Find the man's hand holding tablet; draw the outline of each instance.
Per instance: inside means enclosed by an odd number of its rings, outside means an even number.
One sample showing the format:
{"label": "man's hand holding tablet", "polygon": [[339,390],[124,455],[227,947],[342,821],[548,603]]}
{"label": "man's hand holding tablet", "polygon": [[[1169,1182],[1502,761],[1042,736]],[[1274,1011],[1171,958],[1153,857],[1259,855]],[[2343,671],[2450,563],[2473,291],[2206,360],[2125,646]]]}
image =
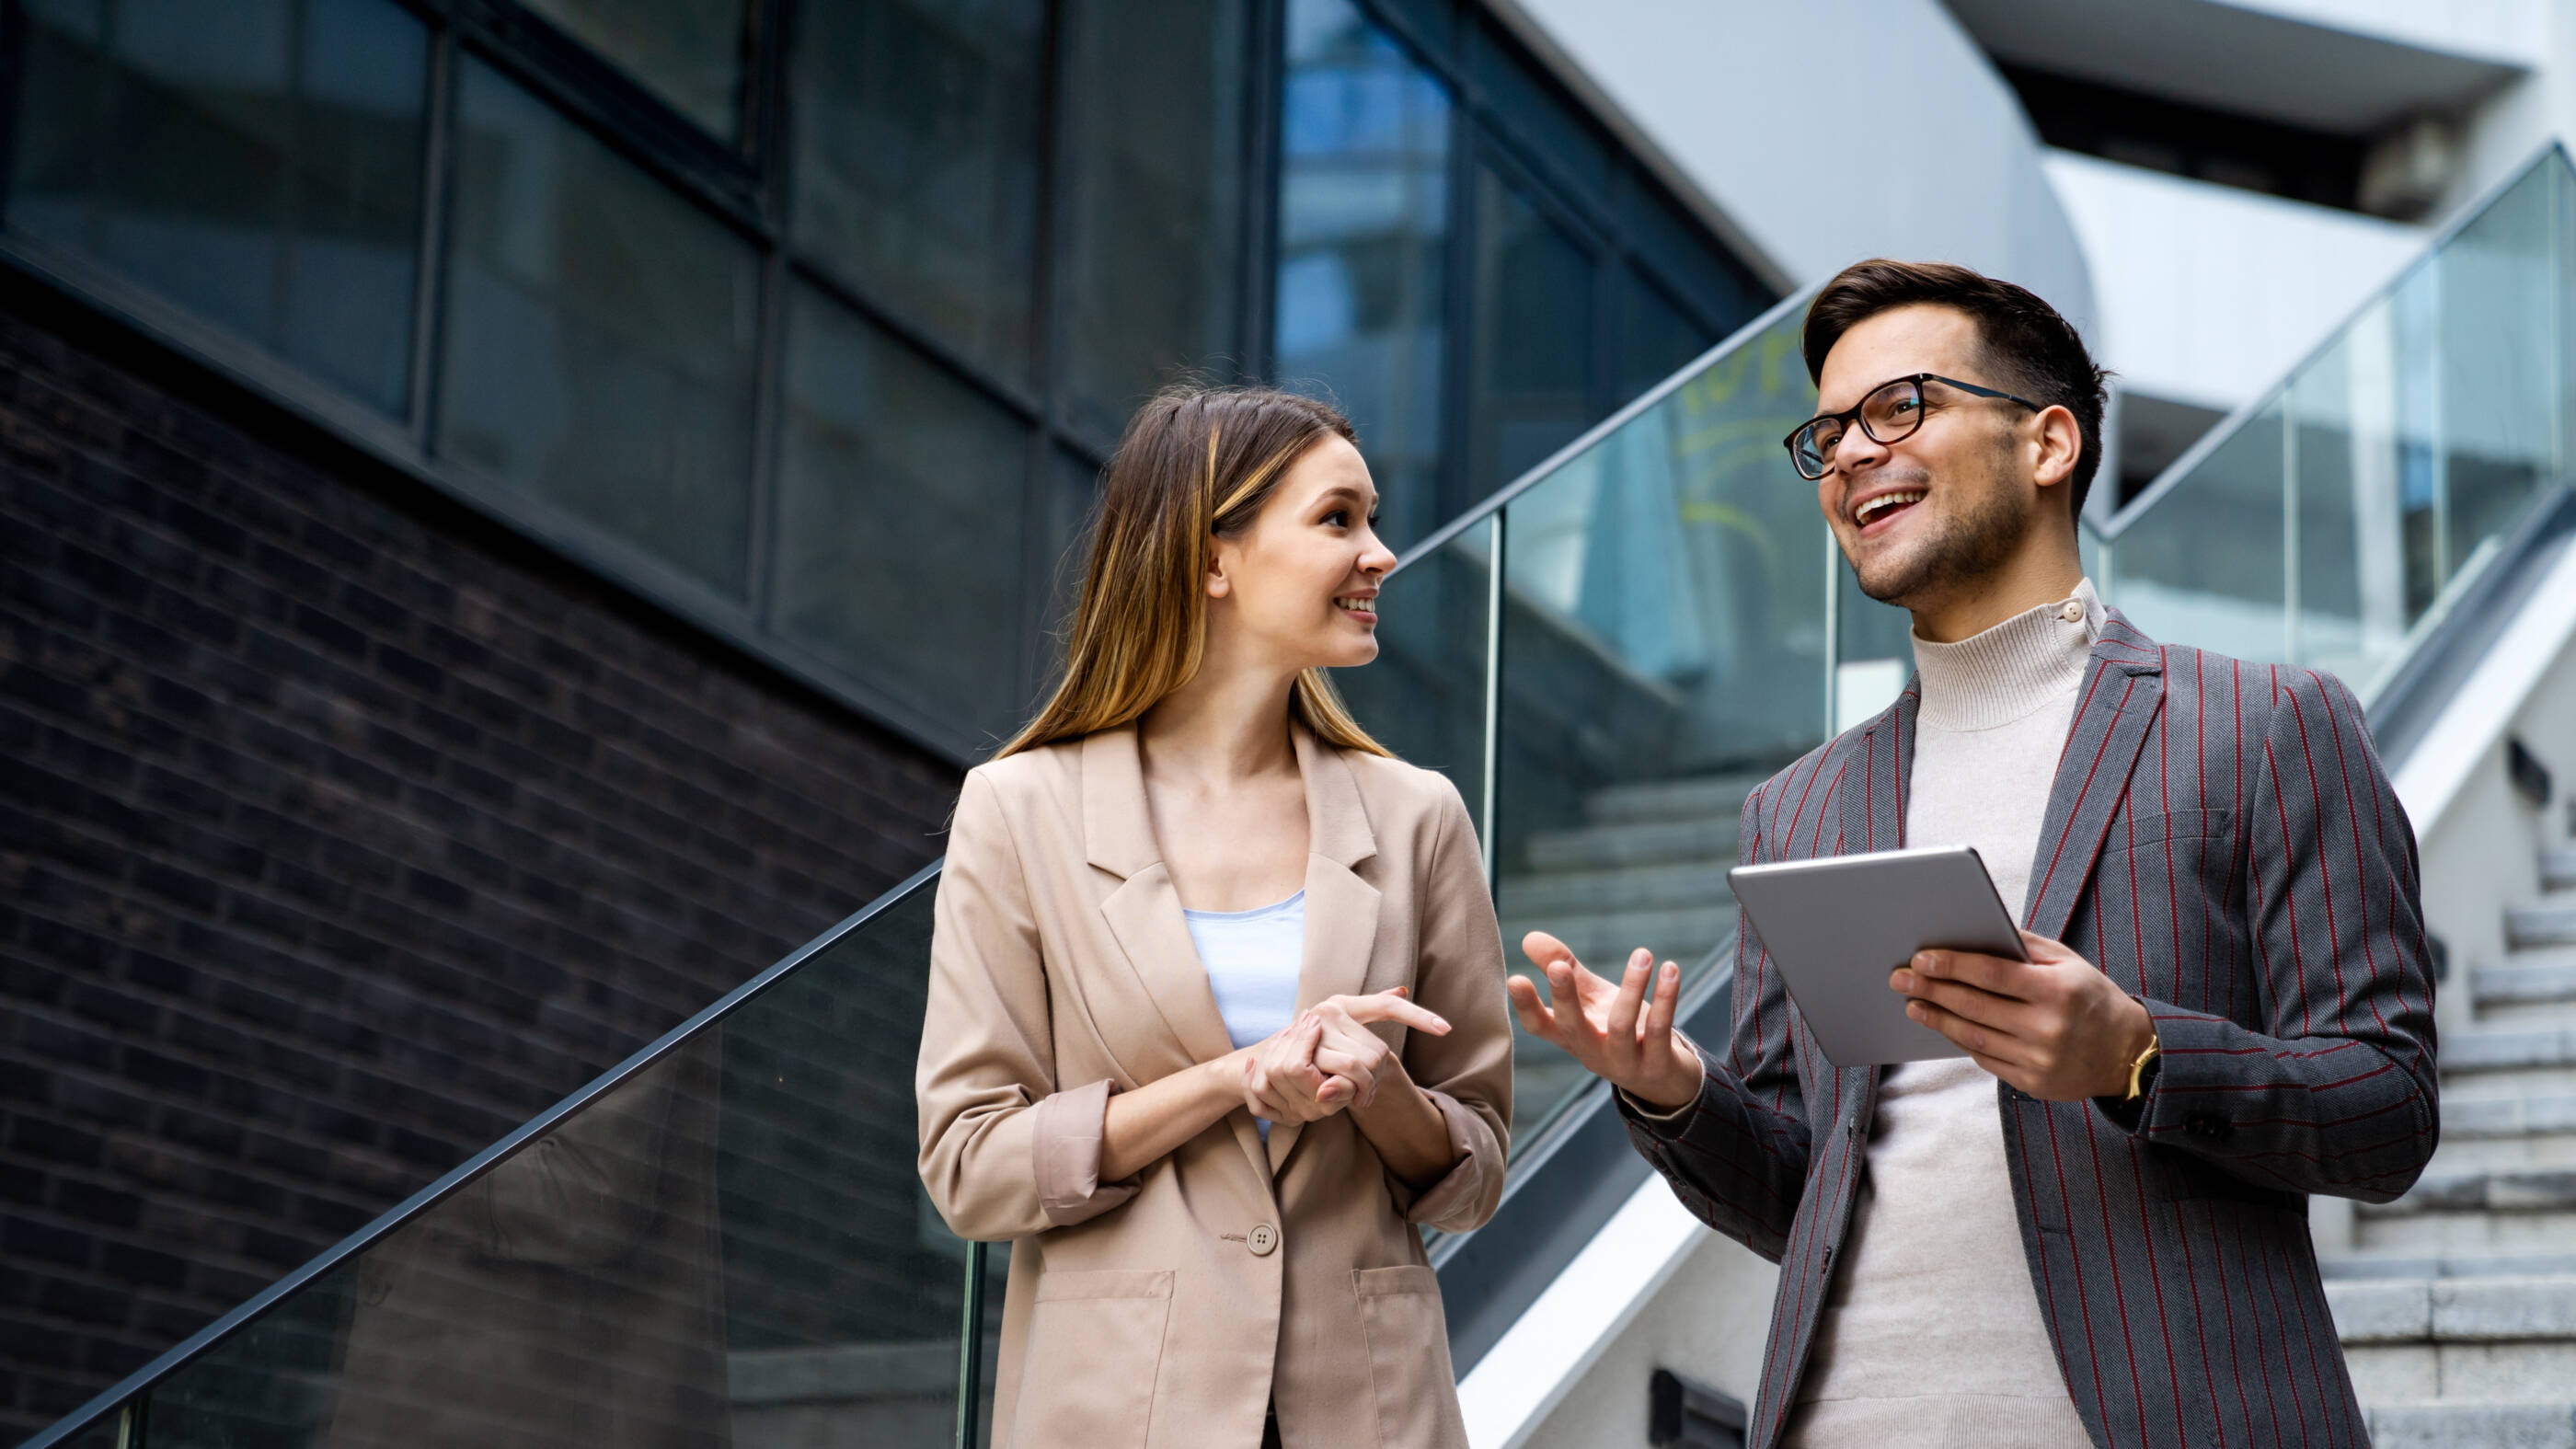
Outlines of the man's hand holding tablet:
{"label": "man's hand holding tablet", "polygon": [[2126,1095],[2134,1065],[2157,1034],[2147,1009],[2092,964],[2058,942],[2026,931],[2019,933],[2028,962],[1977,953],[1925,950],[1889,973],[1888,988],[1908,998],[1906,1016],[1941,1033],[1988,1072],[2033,1097],[2057,1102]]}

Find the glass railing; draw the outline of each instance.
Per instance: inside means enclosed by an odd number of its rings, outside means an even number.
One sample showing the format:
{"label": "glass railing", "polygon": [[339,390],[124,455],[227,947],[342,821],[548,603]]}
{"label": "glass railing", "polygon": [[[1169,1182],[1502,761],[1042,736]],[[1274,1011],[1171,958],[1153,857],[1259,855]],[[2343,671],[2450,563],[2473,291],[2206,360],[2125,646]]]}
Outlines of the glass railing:
{"label": "glass railing", "polygon": [[997,1332],[1003,1249],[966,1244],[949,1233],[918,1183],[912,1086],[936,883],[926,871],[36,1440],[100,1449],[438,1445],[948,1445],[957,1442],[963,1349]]}
{"label": "glass railing", "polygon": [[[450,1443],[978,1444],[1004,1251],[952,1238],[917,1183],[913,1082],[935,866],[30,1443],[140,1449]],[[1721,1031],[1739,809],[1752,785],[1892,697],[1910,666],[1904,615],[1861,598],[1777,439],[1814,408],[1797,343],[1804,297],[1794,297],[1409,554],[1382,597],[1381,660],[1339,680],[1363,720],[1398,752],[1456,779],[1482,831],[1507,941],[1546,928],[1604,967],[1638,944],[1687,966],[1686,1009]],[[2281,385],[2213,435],[2086,545],[2092,575],[2150,633],[2241,655],[2335,668],[2367,695],[2386,691],[2559,481],[2570,427],[2567,294],[2576,178],[2554,150],[2454,230]],[[1506,1214],[1481,1234],[1435,1242],[1462,1371],[1643,1173],[1588,1084],[1550,1047],[1523,1043]]]}
{"label": "glass railing", "polygon": [[[1699,985],[1735,920],[1724,871],[1736,861],[1739,814],[1748,789],[1828,736],[1838,606],[1831,544],[1810,488],[1791,471],[1778,440],[1812,412],[1814,394],[1798,350],[1804,298],[1785,303],[1418,548],[1384,592],[1381,660],[1340,680],[1364,721],[1410,759],[1449,770],[1481,821],[1511,970],[1528,970],[1516,943],[1532,928],[1559,936],[1587,961],[1614,969],[1639,944],[1686,965]],[[1514,1143],[1533,1144],[1589,1078],[1557,1049],[1524,1038],[1516,1062]]]}
{"label": "glass railing", "polygon": [[2257,661],[2302,665],[2336,673],[2368,704],[2379,702],[2433,632],[2486,574],[2536,508],[2564,488],[2571,422],[2571,276],[2576,276],[2576,174],[2554,147],[2454,223],[2424,254],[2279,383],[2210,434],[2100,530],[2104,594],[2149,634]]}

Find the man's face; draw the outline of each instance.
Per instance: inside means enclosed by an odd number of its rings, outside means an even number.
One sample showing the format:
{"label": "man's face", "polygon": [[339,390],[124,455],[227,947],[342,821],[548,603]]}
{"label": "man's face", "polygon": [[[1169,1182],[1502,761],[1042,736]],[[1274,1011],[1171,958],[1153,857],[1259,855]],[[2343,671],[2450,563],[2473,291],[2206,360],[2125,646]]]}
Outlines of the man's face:
{"label": "man's face", "polygon": [[[1819,504],[1865,595],[1909,609],[1928,607],[2009,561],[2035,521],[2040,494],[2029,476],[2019,426],[2030,416],[2023,408],[1926,382],[1922,423],[1911,435],[1883,445],[1855,425],[1845,429],[1825,477],[1817,482]],[[1923,371],[1995,387],[2006,384],[1988,375],[1974,322],[1962,312],[1935,305],[1914,305],[1873,315],[1842,334],[1825,360],[1819,383],[1819,413],[1850,410],[1870,391],[1890,380]],[[1896,506],[1871,505],[1892,497]]]}

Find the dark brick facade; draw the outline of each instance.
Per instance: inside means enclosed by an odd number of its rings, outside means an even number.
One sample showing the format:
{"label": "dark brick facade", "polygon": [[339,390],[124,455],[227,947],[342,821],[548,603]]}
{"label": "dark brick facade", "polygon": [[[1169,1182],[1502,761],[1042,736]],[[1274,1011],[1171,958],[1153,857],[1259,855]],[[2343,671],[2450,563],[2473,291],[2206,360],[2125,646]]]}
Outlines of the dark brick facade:
{"label": "dark brick facade", "polygon": [[955,791],[956,769],[260,404],[19,287],[0,295],[0,1014],[0,1432],[35,1429],[371,1217],[929,859]]}

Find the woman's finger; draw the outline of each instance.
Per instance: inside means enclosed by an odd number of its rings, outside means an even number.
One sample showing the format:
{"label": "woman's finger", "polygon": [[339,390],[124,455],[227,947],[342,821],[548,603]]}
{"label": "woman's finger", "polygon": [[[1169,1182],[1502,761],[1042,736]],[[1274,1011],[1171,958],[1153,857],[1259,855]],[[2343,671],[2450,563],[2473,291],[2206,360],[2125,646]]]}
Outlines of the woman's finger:
{"label": "woman's finger", "polygon": [[1394,1022],[1434,1035],[1445,1035],[1452,1029],[1445,1019],[1394,992],[1383,992],[1370,995],[1341,998],[1339,1008],[1354,1021],[1359,1023]]}

